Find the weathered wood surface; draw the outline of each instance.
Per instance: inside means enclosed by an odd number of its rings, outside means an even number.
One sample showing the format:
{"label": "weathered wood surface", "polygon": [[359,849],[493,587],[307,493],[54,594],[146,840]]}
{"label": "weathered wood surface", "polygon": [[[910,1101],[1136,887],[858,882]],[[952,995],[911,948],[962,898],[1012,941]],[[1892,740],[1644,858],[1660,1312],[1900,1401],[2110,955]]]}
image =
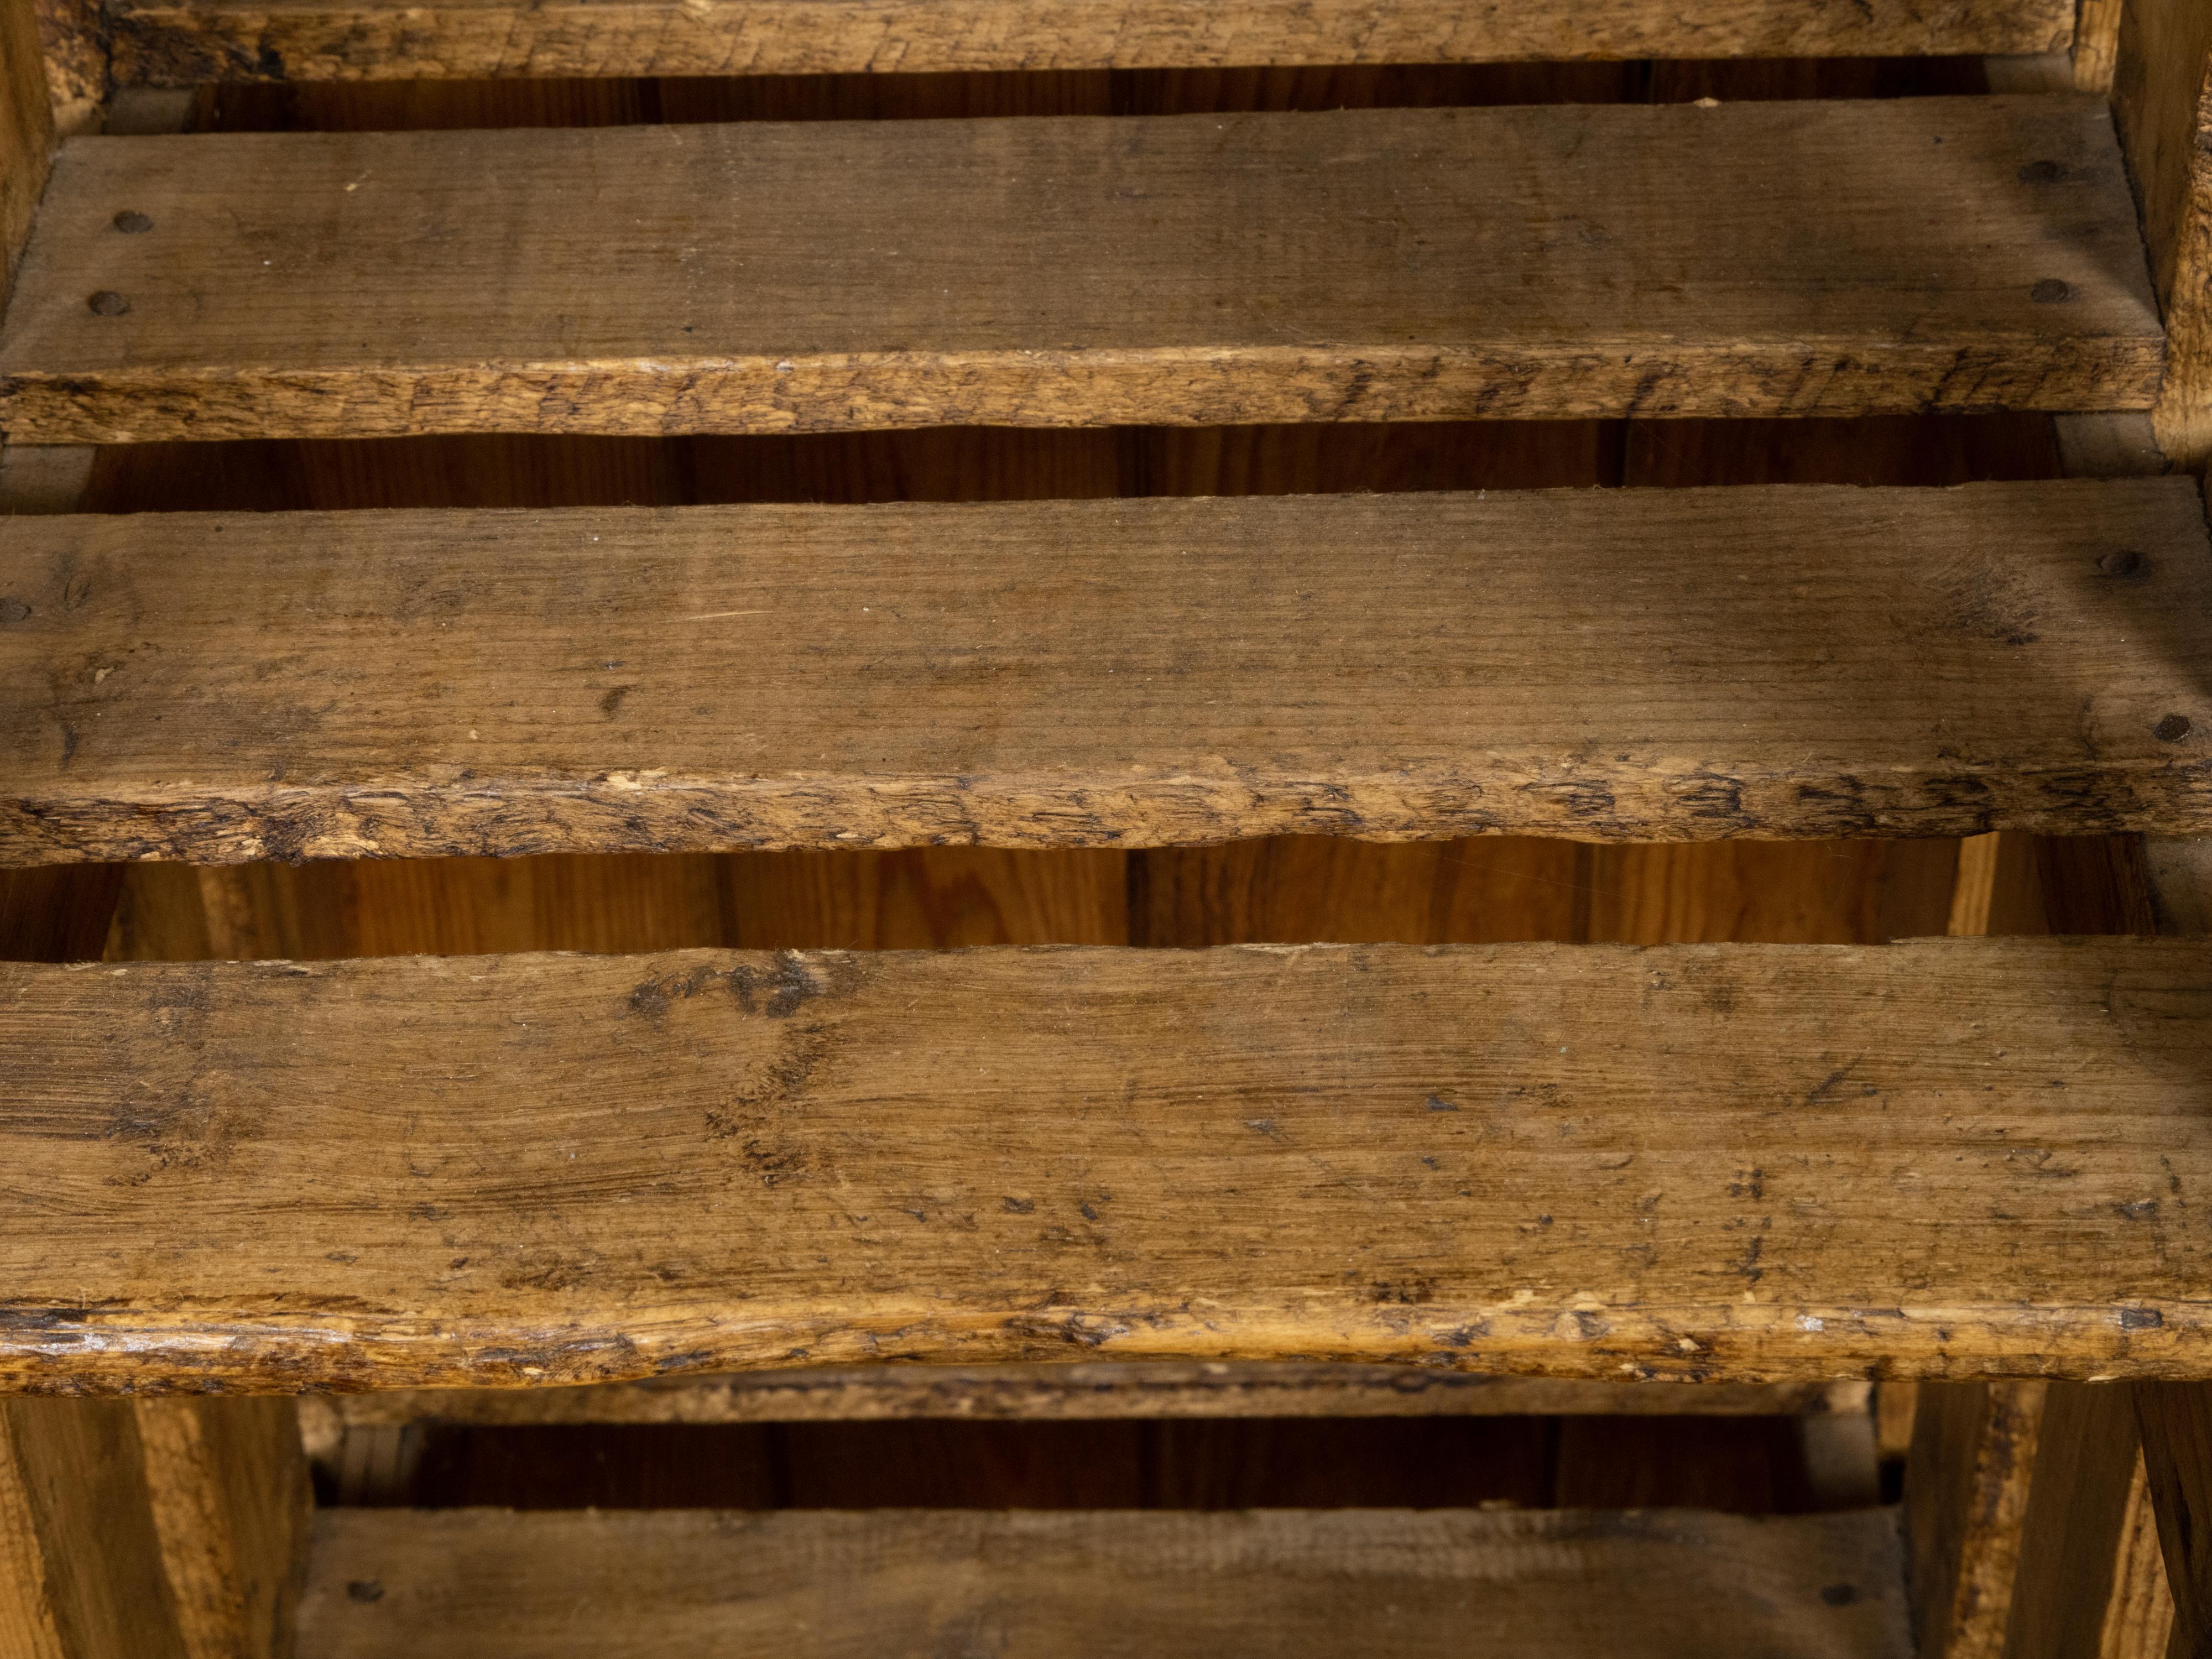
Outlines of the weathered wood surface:
{"label": "weathered wood surface", "polygon": [[2204,1659],[2212,1655],[2212,1387],[2195,1382],[2142,1387],[2136,1393],[2149,1489],[2153,1498],[2173,1606],[2169,1659]]}
{"label": "weathered wood surface", "polygon": [[2004,1659],[2049,1384],[2037,1381],[1922,1383],[1918,1389],[1902,1511],[1916,1650],[1918,1659]]}
{"label": "weathered wood surface", "polygon": [[10,296],[14,278],[46,181],[55,137],[31,0],[0,0],[0,316]]}
{"label": "weathered wood surface", "polygon": [[64,144],[0,346],[0,423],[20,442],[460,432],[779,432],[954,423],[1073,425],[1642,415],[1850,414],[1882,410],[2148,407],[2164,348],[2109,112],[2094,97],[2045,96],[1656,106],[1564,106],[1238,116],[80,139]]}
{"label": "weathered wood surface", "polygon": [[2169,371],[2154,416],[2160,445],[2178,465],[2201,471],[2212,455],[2212,8],[2199,0],[2124,0],[2112,97],[2130,168],[2137,184],[2154,286],[2164,311],[2171,343]]}
{"label": "weathered wood surface", "polygon": [[1420,63],[1623,58],[1801,57],[2063,51],[2073,34],[2074,9],[2061,0],[1875,0],[1844,7],[1815,0],[1609,0],[1570,7],[1492,0],[1439,7],[1416,0],[1244,0],[1222,5],[1182,0],[708,0],[688,5],[658,0],[515,4],[513,0],[444,0],[426,8],[371,3],[349,8],[316,0],[127,0],[107,12],[123,80],[179,86],[220,81],[580,76],[678,76]]}
{"label": "weathered wood surface", "polygon": [[1920,1384],[1903,1509],[1917,1654],[1923,1659],[2163,1659],[2173,1610],[2151,1537],[2134,1397],[2129,1388],[2106,1382],[2030,1382]]}
{"label": "weathered wood surface", "polygon": [[102,131],[102,117],[113,90],[112,74],[112,28],[100,0],[15,0],[35,13],[46,91],[57,131],[64,137]]}
{"label": "weathered wood surface", "polygon": [[1775,1520],[1674,1512],[1249,1511],[1241,1513],[708,1512],[525,1514],[481,1510],[441,1512],[338,1510],[321,1517],[301,1627],[303,1650],[339,1659],[400,1654],[489,1659],[585,1650],[615,1659],[776,1650],[805,1659],[884,1655],[1157,1656],[1185,1654],[1458,1659],[1478,1631],[1482,1652],[1505,1659],[1666,1659],[1787,1653],[1808,1659],[1901,1659],[1907,1649],[1895,1520],[1884,1510]]}
{"label": "weathered wood surface", "polygon": [[293,1617],[307,1565],[310,1498],[297,1421],[283,1400],[39,1401],[0,1399],[0,1651],[11,1659],[281,1659],[291,1650]]}
{"label": "weathered wood surface", "polygon": [[2212,562],[2195,489],[2171,479],[1890,491],[1802,489],[825,508],[42,519],[0,525],[0,860],[262,858],[929,843],[1154,846],[1296,830],[1389,840],[1522,830],[1604,840],[2211,829]]}
{"label": "weathered wood surface", "polygon": [[301,1408],[325,1437],[349,1428],[428,1422],[469,1425],[868,1421],[927,1419],[1009,1420],[1143,1418],[1617,1415],[1863,1415],[1869,1410],[1869,1385],[1863,1382],[1747,1384],[1615,1383],[1552,1378],[1487,1376],[1434,1367],[1366,1364],[1074,1362],[982,1366],[910,1365],[823,1368],[564,1388],[392,1391],[301,1396]]}
{"label": "weathered wood surface", "polygon": [[2197,942],[2014,940],[1849,947],[1272,947],[1188,953],[1102,950],[421,958],[348,963],[0,968],[0,1043],[15,1059],[0,1175],[0,1375],[28,1389],[238,1382],[278,1388],[610,1381],[676,1372],[905,1358],[1428,1358],[1477,1370],[1617,1379],[1812,1381],[1846,1376],[2199,1375],[2207,1368],[2204,1224],[2189,1196],[2212,1170],[2201,1103],[2212,1042],[2202,993],[2212,947]]}
{"label": "weathered wood surface", "polygon": [[2002,1659],[2163,1659],[2172,1602],[2158,1560],[2132,1389],[2111,1384],[2048,1382],[2041,1410],[2008,1620],[2003,1632]]}

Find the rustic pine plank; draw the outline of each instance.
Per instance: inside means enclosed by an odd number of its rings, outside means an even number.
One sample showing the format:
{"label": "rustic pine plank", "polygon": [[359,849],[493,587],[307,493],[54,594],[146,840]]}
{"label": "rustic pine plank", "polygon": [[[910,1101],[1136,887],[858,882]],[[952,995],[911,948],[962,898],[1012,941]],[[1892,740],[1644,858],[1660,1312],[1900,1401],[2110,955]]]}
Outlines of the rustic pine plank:
{"label": "rustic pine plank", "polygon": [[2013,940],[1848,947],[1345,947],[404,958],[347,963],[0,968],[0,1034],[20,1079],[5,1131],[0,1373],[26,1388],[146,1386],[224,1378],[292,1388],[618,1380],[657,1373],[895,1358],[1421,1358],[1522,1375],[1794,1382],[1847,1376],[2191,1375],[2203,1364],[2202,1224],[2185,1194],[2212,1161],[2202,1113],[2209,946],[2189,940]]}
{"label": "rustic pine plank", "polygon": [[0,346],[0,422],[21,442],[460,432],[771,432],[957,423],[1073,425],[1649,415],[1857,414],[1885,410],[2148,407],[2164,349],[2109,112],[2094,97],[2045,96],[1657,107],[1577,106],[896,125],[866,122],[462,133],[242,134],[65,143]]}
{"label": "rustic pine plank", "polygon": [[1252,0],[1203,7],[1158,0],[1112,0],[1073,6],[1029,0],[710,0],[687,7],[655,0],[516,5],[510,0],[447,0],[423,9],[370,3],[349,9],[315,0],[133,0],[107,13],[121,77],[179,86],[213,81],[577,76],[691,76],[1348,64],[1395,64],[1620,58],[1866,56],[2062,51],[2073,33],[2073,10],[2060,0],[1874,0],[1845,8],[1811,0],[1704,0],[1693,6],[1625,0],[1577,5],[1427,6],[1416,0]]}
{"label": "rustic pine plank", "polygon": [[2174,479],[1918,490],[1710,490],[878,507],[66,519],[0,524],[2,860],[261,858],[930,843],[1148,846],[1293,831],[1391,841],[1516,830],[1617,841],[2206,828],[2212,564],[2194,489]]}
{"label": "rustic pine plank", "polygon": [[1907,1650],[1894,1522],[1887,1511],[1766,1520],[1700,1512],[1255,1511],[1242,1514],[887,1512],[529,1514],[481,1510],[440,1513],[352,1510],[322,1517],[301,1626],[303,1648],[338,1659],[398,1654],[483,1658],[585,1650],[616,1659],[773,1650],[801,1658],[958,1653],[1126,1656],[1254,1654],[1438,1658],[1466,1653],[1471,1627],[1499,1659],[1592,1656],[1633,1659],[1786,1652],[1809,1659],[1899,1659]]}

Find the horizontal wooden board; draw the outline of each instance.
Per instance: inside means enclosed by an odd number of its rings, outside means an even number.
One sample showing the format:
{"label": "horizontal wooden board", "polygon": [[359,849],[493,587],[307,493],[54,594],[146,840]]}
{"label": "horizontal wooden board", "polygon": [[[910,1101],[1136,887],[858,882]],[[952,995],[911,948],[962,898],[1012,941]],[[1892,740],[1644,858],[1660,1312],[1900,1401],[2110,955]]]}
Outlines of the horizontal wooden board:
{"label": "horizontal wooden board", "polygon": [[181,858],[206,860],[763,846],[1158,845],[1298,830],[1385,840],[1516,831],[1624,840],[2212,830],[2212,562],[2196,488],[2183,478],[1892,490],[1801,488],[1046,503],[0,520],[0,860]]}
{"label": "horizontal wooden board", "polygon": [[0,1126],[0,1378],[29,1389],[541,1383],[885,1359],[1423,1359],[1490,1372],[1724,1382],[2011,1374],[2185,1376],[2212,1373],[2206,1282],[2212,943],[2021,939],[1856,947],[1246,947],[1192,952],[1094,949],[387,959],[313,964],[0,965],[0,1047],[11,1060],[10,1109]]}
{"label": "horizontal wooden board", "polygon": [[1076,1362],[984,1365],[888,1365],[790,1370],[562,1388],[406,1390],[301,1396],[302,1416],[313,1415],[320,1443],[347,1429],[424,1422],[491,1425],[573,1424],[699,1424],[946,1419],[1001,1420],[1189,1418],[1487,1416],[1864,1415],[1871,1407],[1866,1382],[1760,1384],[1634,1382],[1492,1376],[1426,1365],[1264,1362]]}
{"label": "horizontal wooden board", "polygon": [[2074,33],[2074,8],[2064,0],[1866,0],[1844,7],[1820,0],[1601,0],[1601,4],[1428,3],[1426,0],[1241,0],[1231,5],[1150,0],[442,0],[428,7],[306,0],[125,0],[106,9],[120,82],[184,86],[214,82],[613,76],[645,76],[1414,64],[1589,58],[1856,56],[2045,52],[2065,50]]}
{"label": "horizontal wooden board", "polygon": [[1003,1655],[1013,1659],[1272,1656],[1275,1659],[1462,1659],[1472,1641],[1497,1659],[1703,1659],[1714,1653],[1818,1659],[1903,1659],[1911,1651],[1896,1518],[1888,1510],[1771,1519],[1683,1511],[1263,1510],[1238,1513],[887,1511],[536,1513],[338,1510],[319,1515],[299,1644],[325,1659],[520,1659],[556,1652],[655,1659],[772,1652],[799,1659]]}
{"label": "horizontal wooden board", "polygon": [[2156,391],[2164,343],[2110,116],[2101,99],[2050,96],[1689,106],[1564,106],[1231,115],[76,139],[61,149],[0,343],[0,428],[27,443],[461,432],[782,432],[955,423],[1077,425],[1641,415],[1845,415],[1886,410],[2148,407]]}

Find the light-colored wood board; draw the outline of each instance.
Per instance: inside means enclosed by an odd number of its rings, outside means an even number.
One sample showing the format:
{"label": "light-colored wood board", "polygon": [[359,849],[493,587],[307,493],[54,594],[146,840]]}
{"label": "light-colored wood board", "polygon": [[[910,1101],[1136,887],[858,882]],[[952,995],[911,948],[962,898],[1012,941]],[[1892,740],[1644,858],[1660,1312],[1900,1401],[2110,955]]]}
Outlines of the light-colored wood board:
{"label": "light-colored wood board", "polygon": [[472,1425],[860,1421],[924,1419],[1010,1420],[1130,1418],[1622,1415],[1866,1415],[1870,1386],[1863,1382],[1751,1384],[1620,1383],[1484,1375],[1422,1365],[1080,1361],[990,1366],[904,1365],[803,1370],[567,1388],[394,1391],[301,1396],[301,1415],[314,1417],[321,1439],[349,1428],[432,1422]]}
{"label": "light-colored wood board", "polygon": [[[74,139],[63,147],[0,346],[0,422],[21,442],[460,432],[776,432],[954,423],[1076,425],[1640,415],[1860,414],[1885,410],[2148,407],[2165,349],[2109,112],[2094,97],[2041,96],[1655,106],[1563,106],[1188,117]],[[117,214],[139,213],[152,228],[124,234]]]}
{"label": "light-colored wood board", "polygon": [[2164,309],[2170,343],[2168,368],[2154,416],[2160,443],[2177,465],[2201,471],[2212,455],[2212,9],[2199,0],[2124,0],[2112,91],[2115,113],[2139,197],[2155,289]]}
{"label": "light-colored wood board", "polygon": [[2066,832],[2212,826],[2204,746],[2212,741],[2212,563],[2196,489],[2170,479],[1886,491],[1814,488],[641,512],[100,517],[0,522],[0,859],[13,862],[915,845],[1154,846],[1292,831],[1387,840],[1522,831],[1604,841],[1954,835],[1996,825]]}
{"label": "light-colored wood board", "polygon": [[2095,1651],[2098,1659],[2166,1659],[2174,1617],[2172,1591],[2166,1577],[2144,1458],[2138,1445],[2114,1572],[2114,1581]]}
{"label": "light-colored wood board", "polygon": [[1183,0],[707,0],[686,6],[655,0],[519,5],[509,0],[446,0],[424,9],[369,3],[349,9],[314,0],[130,0],[108,12],[124,78],[179,85],[220,81],[584,76],[680,76],[1425,63],[1621,58],[1868,56],[2061,51],[2073,32],[2073,9],[2063,0],[1869,0],[1846,8],[1812,0],[1702,0],[1688,5],[1623,0],[1583,5],[1486,3],[1437,7],[1406,0],[1267,0],[1200,6]]}
{"label": "light-colored wood board", "polygon": [[1767,1519],[1702,1512],[1248,1511],[1240,1513],[704,1512],[526,1514],[477,1510],[440,1512],[340,1510],[321,1517],[301,1625],[303,1648],[335,1659],[403,1654],[494,1659],[585,1649],[617,1659],[772,1650],[805,1659],[864,1655],[1368,1656],[1413,1659],[1465,1655],[1472,1631],[1498,1659],[1668,1659],[1787,1652],[1808,1659],[1899,1659],[1907,1650],[1896,1525],[1890,1511]]}
{"label": "light-colored wood board", "polygon": [[2206,1366],[2203,1222],[2189,1196],[2212,1170],[2203,994],[2212,946],[2179,940],[1932,941],[1876,947],[1343,947],[404,958],[345,963],[0,968],[0,1040],[17,1061],[4,1141],[0,1374],[27,1389],[242,1385],[357,1389],[629,1380],[659,1374],[898,1359],[1427,1359],[1474,1370],[1619,1380],[1812,1381],[1852,1376],[2197,1376]]}
{"label": "light-colored wood board", "polygon": [[2113,87],[2124,0],[2079,0],[2070,55],[2074,87],[2081,92],[2109,96]]}
{"label": "light-colored wood board", "polygon": [[35,212],[47,179],[50,160],[56,143],[32,0],[0,0],[0,308],[8,302]]}

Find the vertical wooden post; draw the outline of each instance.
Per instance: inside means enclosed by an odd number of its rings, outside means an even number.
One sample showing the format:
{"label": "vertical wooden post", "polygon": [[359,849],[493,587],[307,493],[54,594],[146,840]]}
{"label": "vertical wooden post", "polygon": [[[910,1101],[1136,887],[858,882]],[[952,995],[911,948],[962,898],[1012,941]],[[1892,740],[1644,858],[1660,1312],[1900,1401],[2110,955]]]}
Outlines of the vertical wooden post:
{"label": "vertical wooden post", "polygon": [[2212,1382],[2140,1384],[2136,1390],[2148,1478],[2174,1607],[2173,1636],[2166,1652],[2170,1659],[2212,1659]]}
{"label": "vertical wooden post", "polygon": [[185,1398],[145,1401],[16,1398],[0,1401],[0,1659],[284,1659],[304,1567],[311,1499],[293,1406],[285,1399]]}
{"label": "vertical wooden post", "polygon": [[2149,1510],[2130,1391],[2125,1385],[2027,1381],[1921,1385],[1905,1499],[1916,1645],[1919,1659],[2163,1659],[2174,1612],[2150,1543]]}
{"label": "vertical wooden post", "polygon": [[56,140],[32,0],[0,0],[0,307],[4,305],[45,182]]}
{"label": "vertical wooden post", "polygon": [[2165,313],[2169,351],[2165,386],[2154,418],[2160,444],[2174,465],[2201,472],[2212,455],[2212,7],[2201,0],[2124,0],[2112,81],[2113,109],[2131,174],[2136,184],[2154,289]]}

